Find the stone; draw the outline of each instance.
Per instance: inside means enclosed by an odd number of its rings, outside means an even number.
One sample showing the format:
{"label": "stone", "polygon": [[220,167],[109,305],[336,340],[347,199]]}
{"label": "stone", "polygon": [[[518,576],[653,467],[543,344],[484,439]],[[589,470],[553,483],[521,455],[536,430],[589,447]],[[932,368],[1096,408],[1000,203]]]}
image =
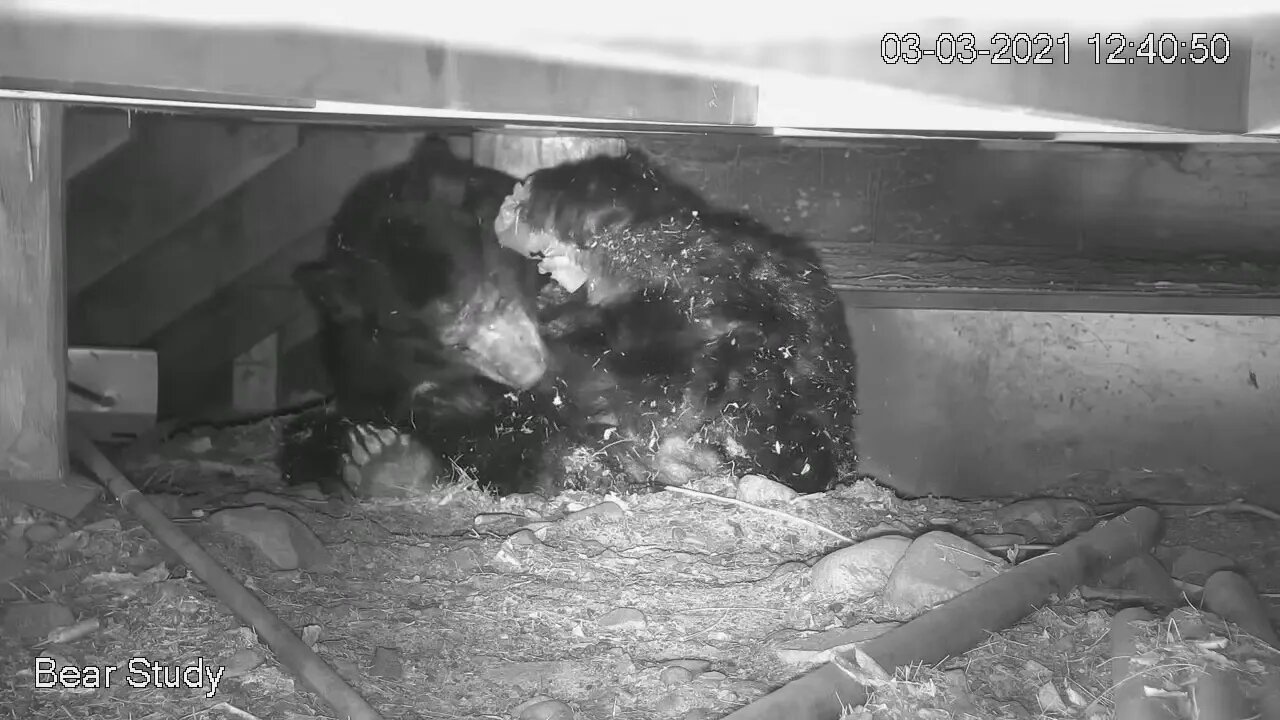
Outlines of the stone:
{"label": "stone", "polygon": [[744,476],[738,481],[737,490],[737,500],[754,504],[767,504],[773,502],[788,503],[798,497],[798,493],[793,489],[775,481],[759,475],[749,474]]}
{"label": "stone", "polygon": [[15,603],[5,607],[0,626],[6,636],[18,638],[24,640],[43,638],[56,629],[73,624],[75,619],[70,610],[64,606],[56,603]]}
{"label": "stone", "polygon": [[371,674],[377,677],[397,681],[404,678],[404,669],[400,654],[396,649],[385,647],[377,647],[373,656]]}
{"label": "stone", "polygon": [[810,570],[813,590],[819,594],[838,596],[852,600],[873,597],[882,591],[894,568],[912,543],[911,539],[897,535],[886,535],[864,541],[852,546],[837,550],[821,558]]}
{"label": "stone", "polygon": [[921,536],[912,542],[889,576],[883,595],[885,601],[900,612],[909,615],[914,615],[940,604],[996,576],[1007,566],[1006,562],[993,556],[973,543],[943,531],[933,531]]}
{"label": "stone", "polygon": [[1018,534],[1027,538],[1028,542],[1058,544],[1092,527],[1096,522],[1092,507],[1082,501],[1066,498],[1036,498],[1011,503],[995,511],[994,518],[1002,533]]}
{"label": "stone", "polygon": [[632,631],[645,629],[648,625],[644,614],[635,608],[618,608],[607,613],[598,618],[596,622],[603,629],[622,631]]}
{"label": "stone", "polygon": [[232,508],[213,513],[209,519],[214,527],[243,537],[251,542],[277,570],[296,570],[322,571],[330,566],[332,559],[327,549],[308,527],[288,513],[260,506],[243,508]]}

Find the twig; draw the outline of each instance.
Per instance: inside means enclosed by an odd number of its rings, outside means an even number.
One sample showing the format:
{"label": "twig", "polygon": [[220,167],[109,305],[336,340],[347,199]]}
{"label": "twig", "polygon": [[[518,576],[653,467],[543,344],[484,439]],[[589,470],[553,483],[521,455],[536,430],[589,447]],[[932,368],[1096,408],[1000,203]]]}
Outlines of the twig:
{"label": "twig", "polygon": [[210,710],[220,711],[240,720],[262,720],[257,716],[245,711],[227,702],[222,702],[210,708]]}
{"label": "twig", "polygon": [[1200,510],[1190,514],[1189,517],[1195,517],[1213,512],[1246,512],[1256,514],[1271,520],[1280,521],[1280,513],[1254,504],[1242,502],[1240,499],[1225,503],[1205,506]]}
{"label": "twig", "polygon": [[855,540],[810,520],[777,510],[714,494],[668,485],[664,490],[680,493],[742,507],[783,518],[819,531],[850,544],[855,544]]}

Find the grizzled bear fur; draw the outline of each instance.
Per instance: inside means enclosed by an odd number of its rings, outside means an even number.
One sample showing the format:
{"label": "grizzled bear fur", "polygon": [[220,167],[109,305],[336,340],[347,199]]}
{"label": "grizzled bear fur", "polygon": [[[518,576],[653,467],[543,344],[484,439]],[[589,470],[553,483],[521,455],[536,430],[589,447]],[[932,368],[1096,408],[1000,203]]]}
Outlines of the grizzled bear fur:
{"label": "grizzled bear fur", "polygon": [[[662,175],[643,156],[599,157],[533,172],[505,202],[496,226],[500,242],[540,261],[542,269],[568,285],[556,302],[543,304],[543,336],[592,373],[569,389],[569,402],[583,414],[608,417],[603,436],[589,436],[600,429],[580,424],[552,438],[543,473],[563,474],[569,455],[606,457],[608,467],[593,466],[589,472],[611,471],[618,483],[684,482],[718,462],[728,461],[736,471],[767,474],[801,492],[819,491],[854,470],[855,358],[843,308],[813,250],[797,239],[779,236],[746,218],[712,209],[693,192]],[[582,482],[595,486],[607,480],[584,476]],[[557,312],[570,318],[557,324]]]}

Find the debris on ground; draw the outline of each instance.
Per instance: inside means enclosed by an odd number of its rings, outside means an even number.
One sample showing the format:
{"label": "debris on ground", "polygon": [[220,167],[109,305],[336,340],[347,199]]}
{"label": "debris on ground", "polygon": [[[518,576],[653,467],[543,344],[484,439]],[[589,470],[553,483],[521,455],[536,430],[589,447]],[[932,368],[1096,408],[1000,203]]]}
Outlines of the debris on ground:
{"label": "debris on ground", "polygon": [[[1109,635],[1117,609],[1150,604],[1153,620],[1140,626],[1137,655],[1150,689],[1182,712],[1205,670],[1226,671],[1251,703],[1276,687],[1280,653],[1234,624],[1189,605],[1223,569],[1239,570],[1265,598],[1280,590],[1278,525],[1262,513],[1162,509],[1170,522],[1156,551],[1059,598],[965,654],[936,667],[875,668],[858,659],[858,645],[1089,528],[1102,514],[1088,497],[1026,498],[1016,502],[903,499],[868,479],[800,498],[766,477],[708,477],[668,492],[638,495],[489,496],[472,486],[436,487],[415,497],[342,505],[309,488],[284,486],[273,464],[278,433],[270,423],[186,437],[116,461],[142,492],[226,567],[387,718],[719,718],[824,663],[835,662],[869,684],[869,699],[845,718],[1110,718],[1115,711]],[[71,520],[29,508],[0,507],[0,702],[23,718],[327,717],[330,713],[180,560],[115,503],[98,502]],[[1098,505],[1123,494],[1098,493]]]}

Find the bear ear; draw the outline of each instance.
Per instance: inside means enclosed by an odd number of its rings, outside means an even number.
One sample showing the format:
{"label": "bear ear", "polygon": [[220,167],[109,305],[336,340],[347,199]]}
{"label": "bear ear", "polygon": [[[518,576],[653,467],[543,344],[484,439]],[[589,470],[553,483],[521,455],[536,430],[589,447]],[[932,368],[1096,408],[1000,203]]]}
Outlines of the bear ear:
{"label": "bear ear", "polygon": [[313,261],[298,266],[292,273],[293,279],[307,297],[318,309],[331,318],[337,320],[356,318],[361,315],[359,304],[355,296],[350,290],[347,276],[336,268],[323,261]]}

